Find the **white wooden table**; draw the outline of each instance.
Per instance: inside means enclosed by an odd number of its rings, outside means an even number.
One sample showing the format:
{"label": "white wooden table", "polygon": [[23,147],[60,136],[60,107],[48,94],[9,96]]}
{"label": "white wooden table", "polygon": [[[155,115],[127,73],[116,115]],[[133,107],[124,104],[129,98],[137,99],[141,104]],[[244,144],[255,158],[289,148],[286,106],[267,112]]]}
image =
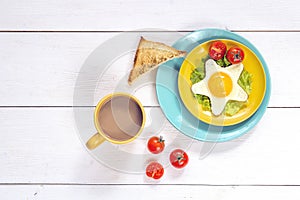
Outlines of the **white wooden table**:
{"label": "white wooden table", "polygon": [[[0,132],[1,136],[0,155],[0,199],[44,199],[119,199],[124,196],[133,199],[173,198],[180,199],[279,199],[300,199],[300,128],[299,124],[300,106],[299,62],[300,24],[299,0],[276,1],[270,0],[229,1],[213,0],[170,1],[104,0],[100,1],[92,0],[54,0],[50,1],[0,0]],[[268,65],[272,80],[272,94],[268,109],[259,124],[249,133],[242,137],[232,141],[218,144],[210,155],[200,161],[196,148],[203,143],[195,141],[189,152],[191,161],[184,171],[177,171],[168,167],[163,178],[157,182],[150,182],[141,174],[121,173],[111,169],[95,161],[84,148],[78,137],[73,114],[73,95],[75,82],[81,67],[88,55],[102,43],[123,31],[128,31],[146,28],[154,28],[177,31],[183,34],[206,27],[226,28],[247,38],[260,50]],[[158,107],[155,97],[151,98],[145,94],[154,93],[154,88],[149,87],[137,95],[147,107]],[[176,130],[170,126],[164,132]],[[175,40],[163,41],[171,45]],[[158,34],[168,34],[166,31]]]}

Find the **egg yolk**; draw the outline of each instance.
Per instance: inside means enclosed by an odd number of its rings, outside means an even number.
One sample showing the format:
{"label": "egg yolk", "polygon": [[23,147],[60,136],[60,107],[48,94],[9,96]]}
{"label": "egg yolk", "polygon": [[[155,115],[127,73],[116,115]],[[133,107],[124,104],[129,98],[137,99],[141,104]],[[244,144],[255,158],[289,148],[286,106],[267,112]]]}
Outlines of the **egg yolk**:
{"label": "egg yolk", "polygon": [[212,74],[208,81],[208,87],[212,95],[216,96],[217,97],[225,97],[229,95],[231,93],[233,84],[232,85],[232,81],[229,75],[225,73],[221,72],[217,72],[213,74]]}

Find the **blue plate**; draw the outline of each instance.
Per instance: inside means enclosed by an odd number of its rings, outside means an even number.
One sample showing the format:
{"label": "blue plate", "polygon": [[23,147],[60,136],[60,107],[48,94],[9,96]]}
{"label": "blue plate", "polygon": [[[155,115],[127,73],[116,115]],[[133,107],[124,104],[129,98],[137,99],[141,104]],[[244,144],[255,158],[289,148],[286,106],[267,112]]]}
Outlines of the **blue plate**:
{"label": "blue plate", "polygon": [[231,126],[225,126],[227,127],[209,125],[195,118],[185,107],[180,98],[178,90],[177,79],[179,70],[183,61],[183,58],[175,59],[161,65],[158,69],[156,79],[156,88],[158,101],[166,117],[179,131],[192,138],[203,141],[216,142],[222,142],[234,139],[248,132],[259,122],[266,110],[268,103],[269,103],[271,87],[269,71],[264,59],[254,45],[244,38],[238,35],[228,31],[220,29],[205,29],[193,32],[176,41],[173,47],[189,52],[197,46],[205,41],[217,39],[229,39],[237,41],[247,46],[255,53],[261,62],[264,68],[266,76],[266,91],[264,99],[259,108],[250,118],[241,123]]}

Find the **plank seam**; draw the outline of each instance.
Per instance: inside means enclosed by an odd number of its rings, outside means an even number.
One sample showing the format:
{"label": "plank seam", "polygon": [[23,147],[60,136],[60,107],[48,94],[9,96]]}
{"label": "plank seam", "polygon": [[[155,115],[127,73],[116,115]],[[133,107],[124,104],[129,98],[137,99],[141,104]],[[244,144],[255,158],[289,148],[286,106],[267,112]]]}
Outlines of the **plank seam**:
{"label": "plank seam", "polygon": [[[97,106],[0,106],[0,110],[2,107],[3,109],[8,108],[94,108]],[[299,109],[300,107],[300,106],[269,106],[266,108],[271,109]],[[143,107],[147,108],[151,108],[153,107],[157,108],[161,107],[159,105],[149,106],[147,105]]]}
{"label": "plank seam", "polygon": [[0,183],[0,186],[17,186],[15,185],[24,186],[42,185],[45,186],[146,186],[150,185],[169,186],[194,186],[215,187],[267,187],[265,186],[272,187],[300,187],[300,184],[185,184],[187,183],[181,184],[182,183],[176,184],[168,184],[158,183],[150,184],[144,183],[140,184],[124,183],[118,184],[110,183],[106,184],[102,183],[85,183],[87,184],[79,183]]}
{"label": "plank seam", "polygon": [[[161,32],[165,33],[172,32],[192,32],[196,30],[197,29],[193,30],[168,30],[164,31],[154,30],[144,30],[146,31],[140,30],[137,31],[133,30],[126,31],[122,30],[77,30],[0,30],[0,33],[114,33],[131,32],[135,33],[136,32]],[[275,33],[279,32],[292,33],[296,33],[300,32],[300,30],[230,30],[228,31],[237,32],[255,32],[270,33],[275,32]]]}

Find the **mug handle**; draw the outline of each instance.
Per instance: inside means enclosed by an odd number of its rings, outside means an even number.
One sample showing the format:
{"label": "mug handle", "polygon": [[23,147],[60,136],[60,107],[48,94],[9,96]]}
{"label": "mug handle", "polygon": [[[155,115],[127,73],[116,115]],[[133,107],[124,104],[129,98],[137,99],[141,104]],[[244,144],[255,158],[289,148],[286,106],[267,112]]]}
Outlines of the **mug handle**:
{"label": "mug handle", "polygon": [[89,150],[93,150],[94,149],[105,141],[105,138],[103,137],[98,133],[95,134],[87,141],[86,145]]}

